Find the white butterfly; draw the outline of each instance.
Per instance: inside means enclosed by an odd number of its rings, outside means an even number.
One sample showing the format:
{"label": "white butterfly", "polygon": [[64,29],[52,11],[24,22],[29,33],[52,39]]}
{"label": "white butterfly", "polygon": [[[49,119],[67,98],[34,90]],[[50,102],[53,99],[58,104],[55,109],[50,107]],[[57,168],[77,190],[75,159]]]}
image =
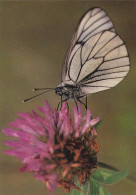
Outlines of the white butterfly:
{"label": "white butterfly", "polygon": [[120,38],[116,32],[110,19],[105,12],[100,8],[92,8],[87,11],[82,17],[77,25],[76,30],[72,38],[70,47],[63,64],[62,73],[62,83],[58,85],[56,89],[56,93],[62,97],[64,97],[63,101],[70,99],[72,99],[80,101],[80,98],[99,91],[106,90],[117,85],[127,74],[130,68],[130,64],[127,50],[124,41]]}
{"label": "white butterfly", "polygon": [[[129,71],[130,65],[128,54],[124,41],[120,38],[116,32],[110,19],[105,12],[100,8],[92,8],[87,11],[82,17],[79,22],[77,26],[74,34],[72,38],[69,50],[66,56],[63,64],[62,73],[62,83],[58,85],[55,89],[56,94],[61,95],[61,103],[70,99],[78,100],[82,103],[87,107],[87,95],[101,91],[109,89],[117,85],[121,81],[122,81]],[[40,94],[34,96],[25,100],[26,101],[43,94],[49,91],[54,90],[54,88],[36,88],[33,90],[47,90]],[[79,99],[86,96],[86,105]]]}

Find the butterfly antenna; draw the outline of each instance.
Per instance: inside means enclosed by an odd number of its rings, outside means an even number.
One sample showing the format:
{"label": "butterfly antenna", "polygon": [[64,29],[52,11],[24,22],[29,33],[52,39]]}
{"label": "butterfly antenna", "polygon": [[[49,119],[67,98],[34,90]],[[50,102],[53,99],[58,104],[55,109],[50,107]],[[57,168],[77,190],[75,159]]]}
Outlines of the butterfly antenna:
{"label": "butterfly antenna", "polygon": [[22,101],[24,102],[29,101],[29,100],[41,95],[51,91],[53,90],[52,89],[48,90],[36,95]]}
{"label": "butterfly antenna", "polygon": [[55,90],[55,88],[36,88],[32,89],[33,91],[44,90]]}

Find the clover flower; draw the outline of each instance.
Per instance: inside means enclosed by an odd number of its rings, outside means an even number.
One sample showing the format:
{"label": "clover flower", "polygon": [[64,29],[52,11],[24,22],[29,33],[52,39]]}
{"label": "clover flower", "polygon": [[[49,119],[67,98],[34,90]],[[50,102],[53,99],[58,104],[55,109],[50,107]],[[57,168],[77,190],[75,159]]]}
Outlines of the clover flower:
{"label": "clover flower", "polygon": [[44,107],[38,107],[38,110],[42,112],[42,115],[40,115],[34,111],[23,113],[18,113],[19,117],[13,122],[9,123],[10,128],[4,128],[3,133],[7,135],[16,138],[15,140],[11,140],[4,142],[8,146],[13,148],[5,151],[6,154],[15,156],[23,161],[21,162],[25,165],[21,169],[22,172],[27,171],[33,173],[35,178],[45,183],[49,191],[53,194],[54,190],[57,186],[61,187],[68,191],[72,188],[74,189],[81,190],[76,184],[77,180],[82,186],[88,181],[93,170],[97,168],[97,154],[99,150],[99,146],[96,142],[97,133],[95,129],[95,125],[99,122],[99,118],[92,119],[92,117],[89,109],[87,109],[85,117],[84,115],[83,117],[80,103],[78,103],[78,108],[74,107],[73,110],[74,119],[72,119],[65,102],[59,112],[52,108],[46,100]]}

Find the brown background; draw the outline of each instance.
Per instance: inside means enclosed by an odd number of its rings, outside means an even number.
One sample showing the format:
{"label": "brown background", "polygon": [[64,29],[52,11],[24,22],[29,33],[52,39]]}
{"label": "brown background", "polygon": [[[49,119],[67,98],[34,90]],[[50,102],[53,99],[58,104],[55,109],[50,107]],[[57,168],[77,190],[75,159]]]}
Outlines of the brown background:
{"label": "brown background", "polygon": [[[39,105],[43,105],[43,100],[46,98],[54,108],[60,100],[53,92],[46,95],[32,100],[24,104],[20,101],[35,94],[30,90],[35,87],[55,87],[61,80],[61,69],[62,63],[75,27],[82,14],[88,9],[96,6],[105,9],[108,14],[111,18],[119,35],[124,39],[127,45],[131,62],[131,70],[125,80],[116,87],[112,89],[94,94],[88,98],[89,106],[94,116],[99,116],[104,120],[98,130],[99,134],[98,139],[101,149],[99,155],[99,160],[112,165],[120,169],[132,168],[131,175],[135,176],[133,169],[136,164],[136,75],[136,2],[114,2],[100,1],[92,2],[82,1],[74,2],[70,1],[62,2],[0,2],[0,93],[0,120],[1,129],[7,126],[8,122],[13,121],[16,117],[17,112],[29,111]],[[13,157],[2,154],[2,151],[6,148],[3,144],[4,140],[9,139],[1,133],[0,139],[1,143],[0,168],[0,194],[3,195],[41,195],[48,194],[44,185],[40,182],[34,179],[31,174],[25,173],[19,173],[18,169],[21,165],[20,161]],[[125,180],[113,186],[106,186],[109,192],[113,195],[132,195],[136,194],[136,188],[129,180]],[[57,189],[55,195],[65,194],[63,190]]]}

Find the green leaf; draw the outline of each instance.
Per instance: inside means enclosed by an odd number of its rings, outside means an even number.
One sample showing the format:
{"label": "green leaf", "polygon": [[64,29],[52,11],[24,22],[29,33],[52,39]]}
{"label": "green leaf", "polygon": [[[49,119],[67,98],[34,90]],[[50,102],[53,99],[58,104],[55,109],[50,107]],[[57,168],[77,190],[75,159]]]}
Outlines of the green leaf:
{"label": "green leaf", "polygon": [[95,180],[92,178],[90,180],[90,195],[110,195],[109,192],[104,189],[100,184],[101,183],[99,183]]}
{"label": "green leaf", "polygon": [[81,191],[76,190],[72,190],[72,194],[70,195],[83,195],[83,192]]}
{"label": "green leaf", "polygon": [[84,187],[80,185],[77,186],[81,188],[80,189],[83,191],[76,190],[72,190],[72,194],[70,195],[83,195],[83,193]]}
{"label": "green leaf", "polygon": [[122,171],[111,171],[104,169],[98,169],[94,171],[93,172],[91,176],[91,177],[101,183],[108,184],[112,184],[120,181],[125,178],[128,174],[128,170]]}
{"label": "green leaf", "polygon": [[88,195],[88,184],[87,182],[84,186],[78,185],[78,188],[79,186],[82,191],[74,190],[72,190],[72,194],[70,195]]}

